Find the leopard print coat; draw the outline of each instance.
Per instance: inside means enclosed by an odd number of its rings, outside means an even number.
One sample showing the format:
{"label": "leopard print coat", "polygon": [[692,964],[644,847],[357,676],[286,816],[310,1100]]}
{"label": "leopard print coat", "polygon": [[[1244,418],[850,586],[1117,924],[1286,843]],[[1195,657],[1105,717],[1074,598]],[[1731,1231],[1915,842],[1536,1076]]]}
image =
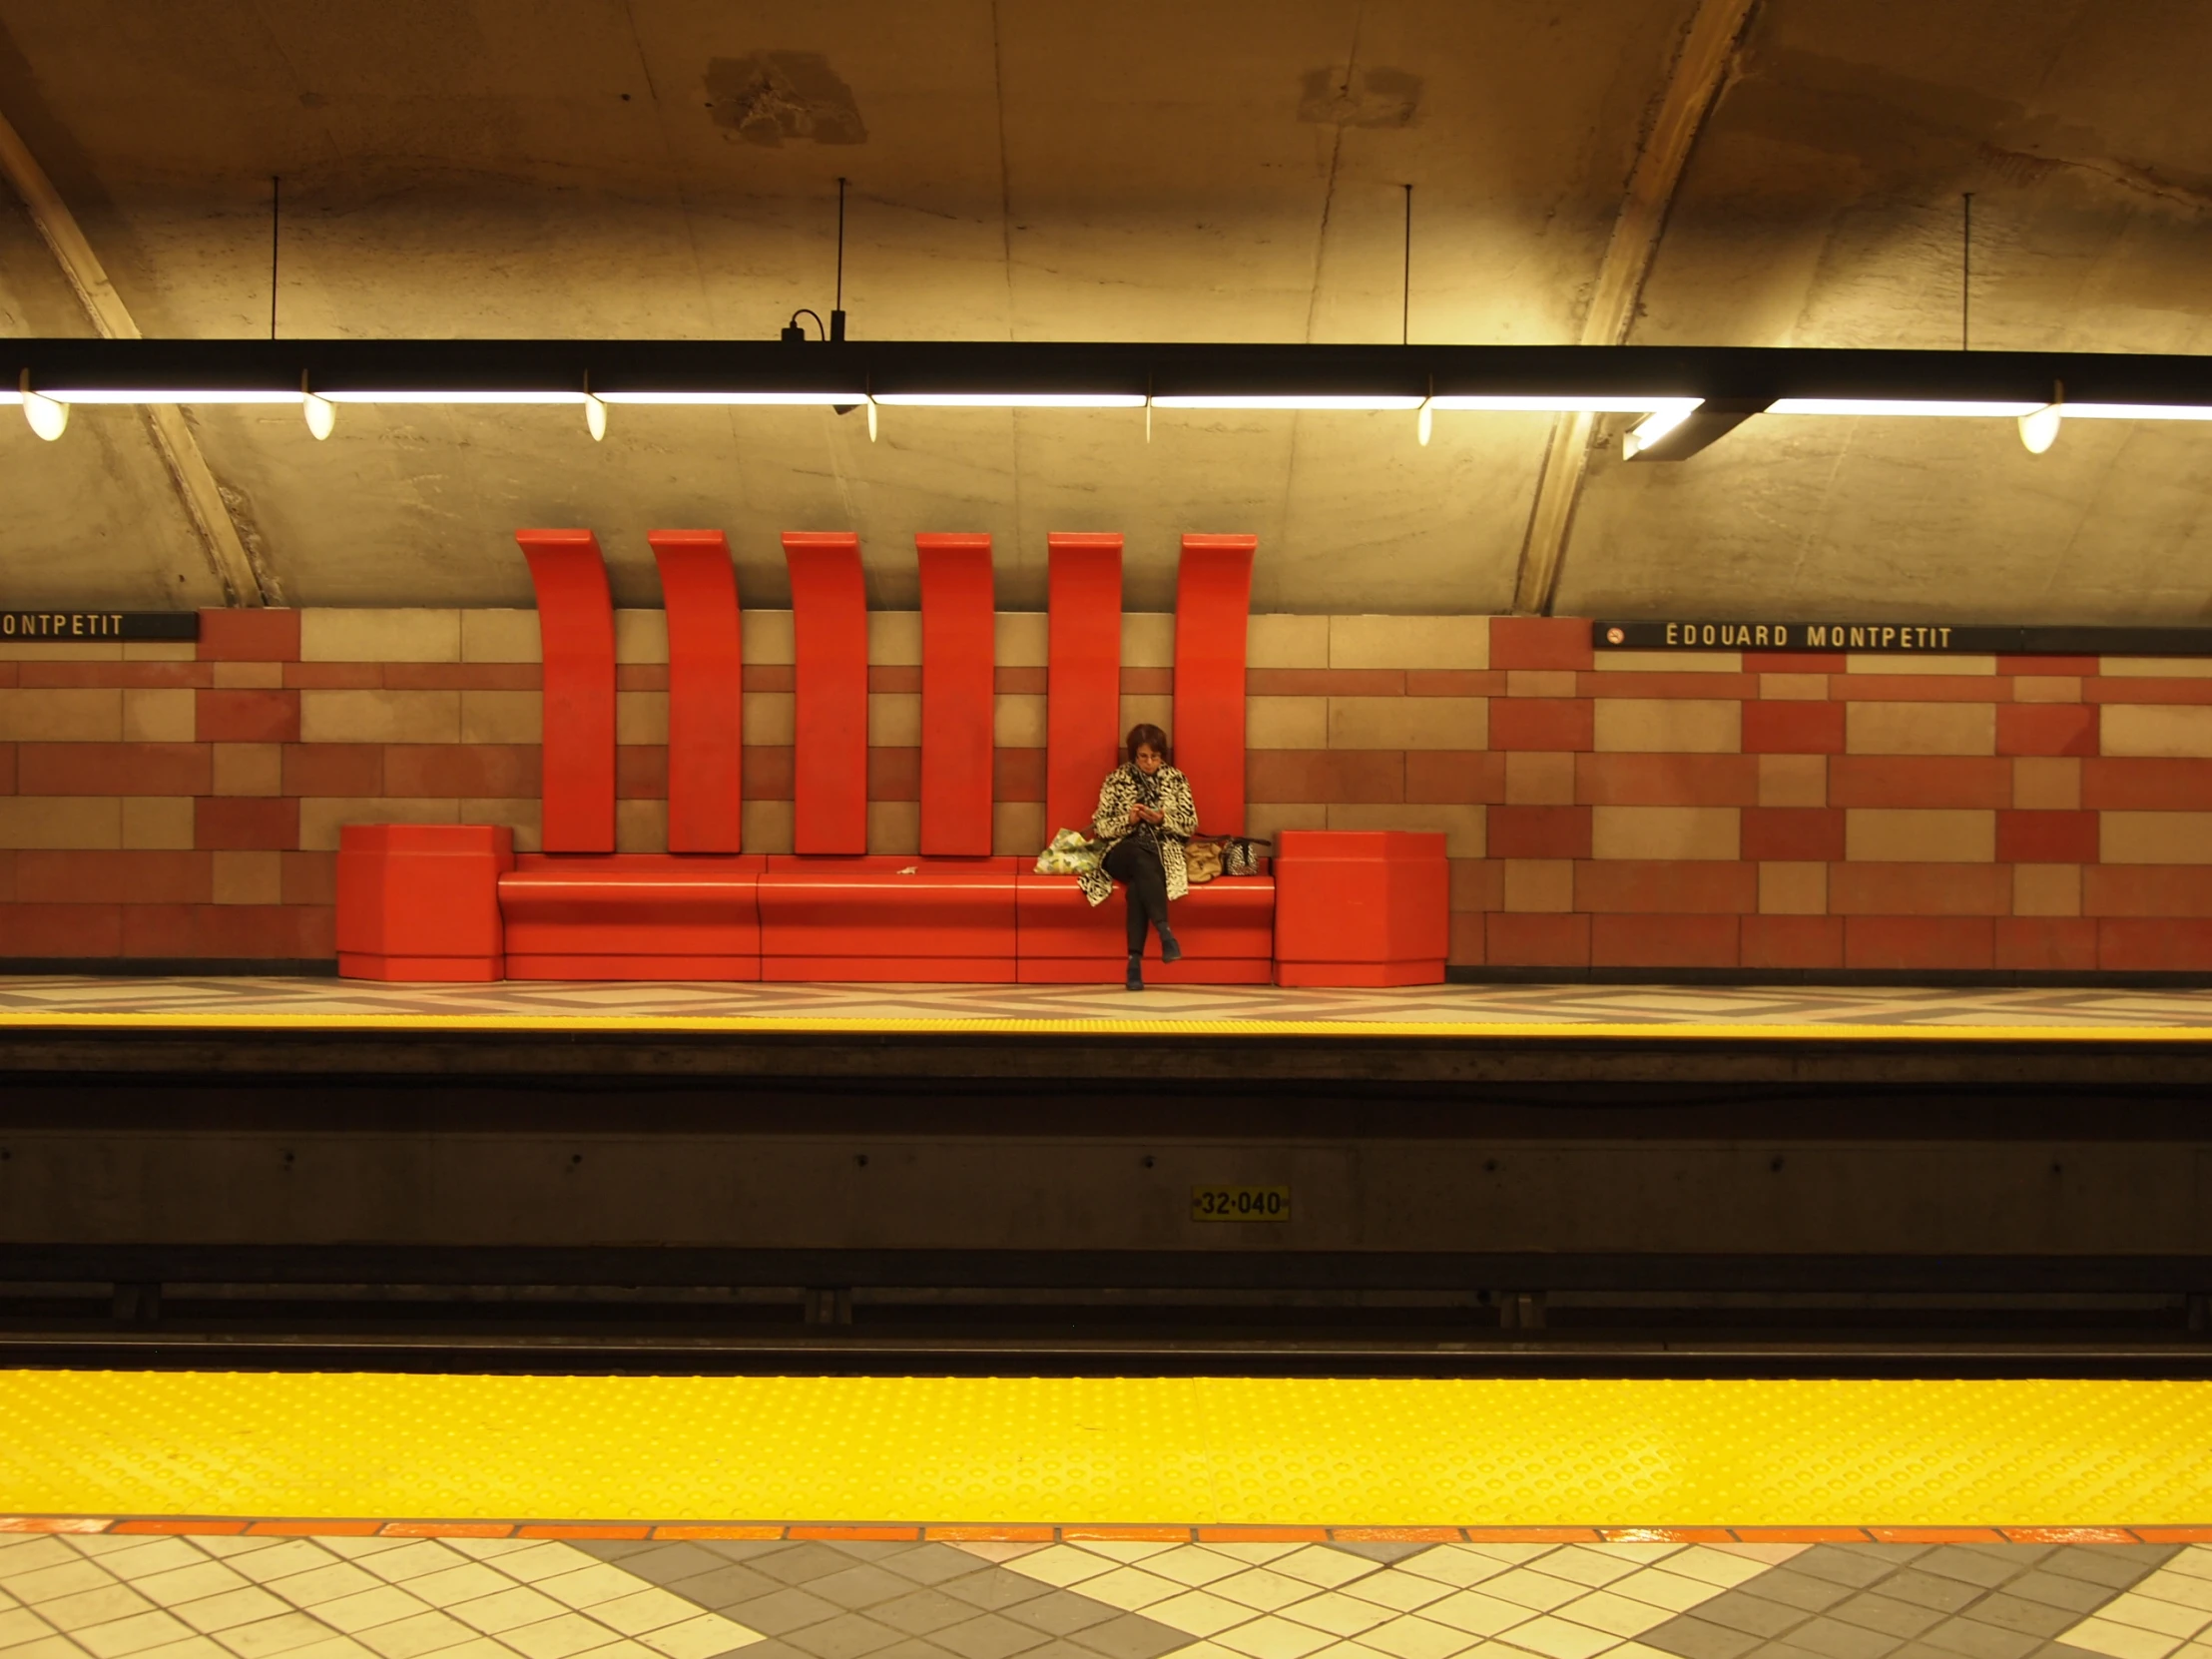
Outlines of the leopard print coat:
{"label": "leopard print coat", "polygon": [[[1172,766],[1162,766],[1149,780],[1153,790],[1147,792],[1134,768],[1125,764],[1108,775],[1103,783],[1093,825],[1095,835],[1109,847],[1131,833],[1150,834],[1158,843],[1169,900],[1183,898],[1188,891],[1185,843],[1197,830],[1197,818],[1187,778]],[[1100,867],[1079,876],[1081,888],[1092,906],[1104,902],[1113,890],[1113,879]],[[1162,825],[1144,825],[1133,830],[1130,825],[1131,806],[1156,793],[1153,803],[1163,815]]]}

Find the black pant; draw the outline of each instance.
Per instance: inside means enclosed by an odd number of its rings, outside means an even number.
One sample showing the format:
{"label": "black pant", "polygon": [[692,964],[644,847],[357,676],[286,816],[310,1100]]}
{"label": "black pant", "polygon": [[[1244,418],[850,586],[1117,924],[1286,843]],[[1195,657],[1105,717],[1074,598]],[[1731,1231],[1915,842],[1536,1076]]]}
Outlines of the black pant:
{"label": "black pant", "polygon": [[1128,946],[1131,956],[1142,955],[1146,943],[1148,922],[1163,933],[1167,932],[1168,904],[1166,880],[1159,849],[1150,835],[1138,830],[1117,841],[1103,857],[1102,868],[1125,886]]}

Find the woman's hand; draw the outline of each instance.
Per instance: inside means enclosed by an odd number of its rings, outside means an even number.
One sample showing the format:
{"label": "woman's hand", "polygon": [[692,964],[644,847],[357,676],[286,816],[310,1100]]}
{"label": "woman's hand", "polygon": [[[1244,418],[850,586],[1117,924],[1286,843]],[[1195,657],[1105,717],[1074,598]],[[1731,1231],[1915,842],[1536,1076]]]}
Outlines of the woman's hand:
{"label": "woman's hand", "polygon": [[1146,808],[1140,804],[1131,806],[1131,826],[1141,822],[1157,825],[1163,822],[1163,815],[1160,811]]}

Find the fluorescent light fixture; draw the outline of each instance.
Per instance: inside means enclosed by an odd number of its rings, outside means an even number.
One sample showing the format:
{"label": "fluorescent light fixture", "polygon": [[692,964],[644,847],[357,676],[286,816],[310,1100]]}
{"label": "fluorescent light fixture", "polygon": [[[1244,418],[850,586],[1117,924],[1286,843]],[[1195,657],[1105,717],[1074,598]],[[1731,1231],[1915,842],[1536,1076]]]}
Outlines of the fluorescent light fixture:
{"label": "fluorescent light fixture", "polygon": [[2172,405],[2069,402],[2064,405],[2065,418],[2165,420],[2201,421],[2212,420],[2212,405]]}
{"label": "fluorescent light fixture", "polygon": [[17,393],[28,423],[36,435],[47,441],[57,441],[67,428],[70,407],[32,390],[30,384],[30,374],[27,368],[20,373]]}
{"label": "fluorescent light fixture", "polygon": [[301,398],[302,413],[309,432],[318,441],[326,440],[335,428],[335,408],[329,398],[308,391]]}
{"label": "fluorescent light fixture", "polygon": [[2016,418],[2044,406],[2032,400],[2003,401],[1870,398],[1782,398],[1769,405],[1767,412],[1778,414]]}
{"label": "fluorescent light fixture", "polygon": [[1198,394],[1157,395],[1151,400],[1158,407],[1229,410],[1376,411],[1409,411],[1419,408],[1426,399],[1419,395],[1353,393],[1275,393],[1257,394]]}
{"label": "fluorescent light fixture", "polygon": [[584,405],[588,433],[595,442],[604,440],[607,428],[607,407],[605,401],[599,397],[586,394]]}
{"label": "fluorescent light fixture", "polygon": [[1427,447],[1431,440],[1433,425],[1433,398],[1423,401],[1419,409],[1416,428],[1418,446]]}
{"label": "fluorescent light fixture", "polygon": [[319,394],[334,403],[473,404],[494,405],[573,405],[582,402],[586,394],[580,390],[460,390],[382,389],[378,390],[330,390]]}
{"label": "fluorescent light fixture", "polygon": [[296,390],[180,388],[172,389],[81,388],[64,386],[49,388],[43,394],[58,402],[77,404],[137,405],[150,404],[296,404],[302,394]]}
{"label": "fluorescent light fixture", "polygon": [[1431,400],[1438,409],[1535,412],[1646,413],[1679,408],[1684,413],[1697,408],[1703,399],[1692,397],[1670,397],[1653,395],[1557,394],[1439,394]]}
{"label": "fluorescent light fixture", "polygon": [[1632,458],[1655,444],[1682,425],[1700,407],[1697,402],[1684,400],[1652,413],[1623,435],[1622,450],[1624,458]]}
{"label": "fluorescent light fixture", "polygon": [[1147,401],[1142,393],[1096,392],[978,392],[904,393],[877,393],[875,401],[888,406],[1041,408],[1139,408]]}
{"label": "fluorescent light fixture", "polygon": [[855,405],[868,401],[866,391],[856,388],[833,390],[755,391],[739,390],[599,391],[593,394],[608,404],[649,404],[682,406],[803,405],[825,406]]}

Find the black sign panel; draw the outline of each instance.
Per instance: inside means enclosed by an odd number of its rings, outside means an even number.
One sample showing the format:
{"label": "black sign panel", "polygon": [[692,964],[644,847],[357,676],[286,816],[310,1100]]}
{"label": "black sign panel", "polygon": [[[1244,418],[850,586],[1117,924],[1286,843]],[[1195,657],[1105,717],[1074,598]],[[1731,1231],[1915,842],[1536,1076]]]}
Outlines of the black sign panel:
{"label": "black sign panel", "polygon": [[197,611],[144,613],[101,611],[0,610],[0,643],[20,642],[169,641],[193,641],[199,639],[199,615]]}
{"label": "black sign panel", "polygon": [[2212,629],[2066,626],[1996,626],[1857,621],[1785,622],[1739,620],[1607,621],[1593,622],[1593,645],[1599,650],[1674,651],[1759,651],[2075,656],[2212,656]]}

